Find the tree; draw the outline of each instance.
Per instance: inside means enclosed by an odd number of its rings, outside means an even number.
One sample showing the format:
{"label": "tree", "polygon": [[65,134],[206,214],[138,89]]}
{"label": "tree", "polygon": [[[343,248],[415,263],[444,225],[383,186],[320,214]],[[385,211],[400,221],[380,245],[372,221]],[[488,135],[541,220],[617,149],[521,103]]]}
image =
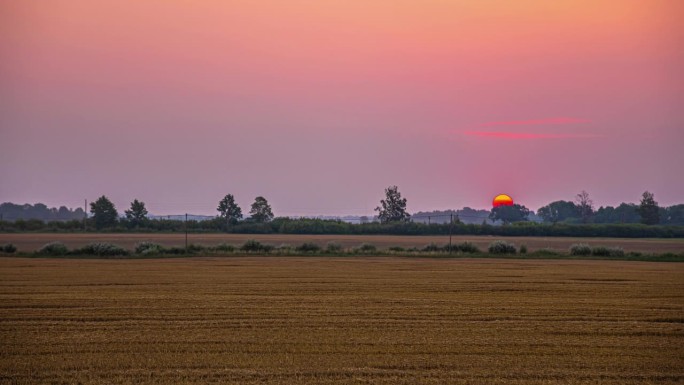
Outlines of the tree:
{"label": "tree", "polygon": [[639,223],[641,218],[638,212],[638,207],[636,204],[626,203],[622,203],[616,207],[608,206],[599,208],[595,213],[593,219],[593,223]]}
{"label": "tree", "polygon": [[133,226],[137,227],[145,223],[147,219],[148,212],[145,206],[145,203],[136,199],[132,202],[129,210],[125,210],[125,214],[127,219]]}
{"label": "tree", "polygon": [[389,186],[385,191],[386,199],[380,201],[381,205],[374,209],[379,212],[378,216],[381,223],[396,222],[404,222],[410,220],[410,215],[407,213],[406,208],[407,200],[401,197],[397,186]]}
{"label": "tree", "polygon": [[268,202],[264,197],[259,196],[255,198],[255,202],[251,206],[250,214],[252,219],[257,222],[267,222],[273,219],[274,215]]}
{"label": "tree", "polygon": [[666,208],[665,212],[665,216],[664,216],[666,224],[677,225],[684,225],[684,204],[674,205]]}
{"label": "tree", "polygon": [[638,211],[641,217],[641,223],[645,224],[650,225],[658,224],[660,220],[659,207],[657,203],[654,199],[654,195],[648,191],[645,191],[642,195],[642,197]]}
{"label": "tree", "polygon": [[90,211],[92,215],[95,226],[98,229],[114,226],[117,224],[118,218],[118,213],[114,205],[107,197],[103,195],[94,202],[90,202]]}
{"label": "tree", "polygon": [[217,210],[220,214],[220,217],[224,219],[228,224],[236,224],[243,216],[241,208],[236,204],[233,194],[228,194],[220,201]]}
{"label": "tree", "polygon": [[512,222],[527,221],[528,217],[530,214],[530,210],[524,206],[519,204],[515,204],[510,206],[500,206],[493,208],[488,218],[494,221],[500,220],[505,224],[507,224]]}
{"label": "tree", "polygon": [[594,212],[593,201],[589,198],[589,194],[583,190],[582,192],[576,195],[575,200],[575,204],[577,208],[578,213],[583,223],[588,223],[590,220]]}
{"label": "tree", "polygon": [[542,217],[545,222],[549,222],[554,223],[561,222],[571,218],[576,218],[577,212],[577,208],[573,202],[565,201],[561,200],[559,201],[555,201],[547,205],[540,208],[537,212],[538,215]]}

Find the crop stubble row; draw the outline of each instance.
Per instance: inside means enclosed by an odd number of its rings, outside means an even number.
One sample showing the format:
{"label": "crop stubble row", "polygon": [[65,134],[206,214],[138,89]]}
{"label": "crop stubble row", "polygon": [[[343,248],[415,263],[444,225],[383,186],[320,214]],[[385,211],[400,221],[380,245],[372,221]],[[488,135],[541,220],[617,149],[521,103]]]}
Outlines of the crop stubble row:
{"label": "crop stubble row", "polygon": [[[312,242],[324,247],[329,242],[336,242],[346,248],[357,247],[363,243],[373,244],[381,249],[397,246],[407,248],[416,247],[421,248],[431,243],[442,245],[448,244],[449,236],[401,236],[379,235],[306,235],[284,234],[189,234],[188,242],[208,246],[213,246],[223,243],[239,246],[251,238],[275,246],[284,245],[297,246],[306,242]],[[614,238],[558,237],[509,237],[487,236],[453,236],[453,243],[472,242],[484,251],[493,240],[504,239],[519,246],[525,244],[531,252],[543,248],[549,248],[562,252],[567,252],[570,245],[578,243],[588,243],[594,246],[610,246],[621,247],[626,251],[635,251],[649,253],[684,253],[684,239]],[[151,241],[167,246],[185,246],[185,235],[178,233],[165,234],[153,233],[90,233],[86,234],[72,233],[0,233],[0,244],[13,243],[23,252],[34,252],[47,243],[55,241],[64,242],[69,248],[77,248],[93,242],[109,242],[132,250],[138,242]]]}
{"label": "crop stubble row", "polygon": [[88,260],[0,259],[0,382],[18,384],[41,383],[255,383],[326,384],[340,383],[419,384],[456,383],[510,384],[583,383],[623,384],[680,383],[684,380],[684,264],[674,263],[583,261],[444,260],[393,258],[204,258],[164,260]]}

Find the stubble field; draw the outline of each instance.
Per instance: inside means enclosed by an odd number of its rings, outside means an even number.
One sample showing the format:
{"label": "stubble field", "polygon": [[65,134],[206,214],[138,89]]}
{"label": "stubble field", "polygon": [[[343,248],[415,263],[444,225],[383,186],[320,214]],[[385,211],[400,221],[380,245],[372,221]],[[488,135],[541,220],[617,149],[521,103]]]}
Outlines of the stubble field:
{"label": "stubble field", "polygon": [[233,383],[240,384],[681,384],[684,380],[684,263],[461,259],[232,257],[146,260],[0,259],[0,383],[181,384]]}
{"label": "stubble field", "polygon": [[[363,243],[370,243],[381,249],[397,246],[406,248],[423,247],[431,243],[443,245],[448,243],[448,236],[406,236],[372,235],[304,235],[282,234],[189,234],[188,242],[208,246],[226,243],[238,246],[251,239],[276,246],[284,244],[296,246],[306,242],[312,242],[324,246],[329,242],[336,242],[347,248],[357,247]],[[525,244],[531,252],[543,248],[549,248],[565,253],[571,245],[577,243],[588,243],[593,246],[614,246],[621,247],[626,251],[633,251],[649,253],[684,253],[684,239],[680,238],[673,239],[558,237],[510,237],[488,236],[453,236],[453,243],[468,241],[485,250],[491,241],[502,239],[514,243],[518,246]],[[54,233],[0,233],[0,244],[13,243],[22,251],[33,252],[49,242],[61,241],[71,248],[81,247],[92,242],[110,242],[132,250],[137,242],[150,241],[167,246],[184,246],[186,235],[177,233],[170,234],[128,233],[91,233],[87,234],[69,233],[64,234]]]}

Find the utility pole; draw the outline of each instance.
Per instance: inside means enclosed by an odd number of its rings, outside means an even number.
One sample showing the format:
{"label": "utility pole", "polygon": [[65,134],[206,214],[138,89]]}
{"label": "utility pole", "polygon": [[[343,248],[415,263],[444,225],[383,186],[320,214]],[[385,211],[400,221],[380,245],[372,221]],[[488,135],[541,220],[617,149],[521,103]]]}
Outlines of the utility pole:
{"label": "utility pole", "polygon": [[450,216],[449,235],[449,253],[452,253],[452,237],[453,213],[451,213]]}
{"label": "utility pole", "polygon": [[428,225],[432,224],[431,223],[431,218],[432,217],[428,216]]}
{"label": "utility pole", "polygon": [[87,206],[88,204],[87,199],[85,199],[84,212],[83,227],[84,225],[84,232],[87,231]]}
{"label": "utility pole", "polygon": [[188,246],[188,230],[187,223],[188,219],[188,215],[186,212],[185,217],[185,249],[187,254]]}

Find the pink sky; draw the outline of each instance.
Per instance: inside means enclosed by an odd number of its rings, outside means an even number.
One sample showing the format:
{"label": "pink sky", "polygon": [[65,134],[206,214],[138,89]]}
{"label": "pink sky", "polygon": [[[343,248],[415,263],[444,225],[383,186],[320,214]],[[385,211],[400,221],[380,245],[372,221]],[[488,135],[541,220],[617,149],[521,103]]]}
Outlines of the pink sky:
{"label": "pink sky", "polygon": [[678,0],[497,1],[307,0],[170,1],[138,0],[0,1],[0,200],[75,207],[106,193],[122,212],[134,198],[143,200],[157,214],[191,213],[214,214],[219,198],[232,192],[245,212],[257,194],[269,199],[276,215],[371,214],[388,185],[398,185],[411,211],[469,207],[489,209],[492,197],[503,192],[532,209],[558,199],[571,200],[578,191],[587,190],[598,206],[637,201],[644,190],[652,191],[662,206],[684,202],[684,81],[681,69],[684,65],[684,3]]}

